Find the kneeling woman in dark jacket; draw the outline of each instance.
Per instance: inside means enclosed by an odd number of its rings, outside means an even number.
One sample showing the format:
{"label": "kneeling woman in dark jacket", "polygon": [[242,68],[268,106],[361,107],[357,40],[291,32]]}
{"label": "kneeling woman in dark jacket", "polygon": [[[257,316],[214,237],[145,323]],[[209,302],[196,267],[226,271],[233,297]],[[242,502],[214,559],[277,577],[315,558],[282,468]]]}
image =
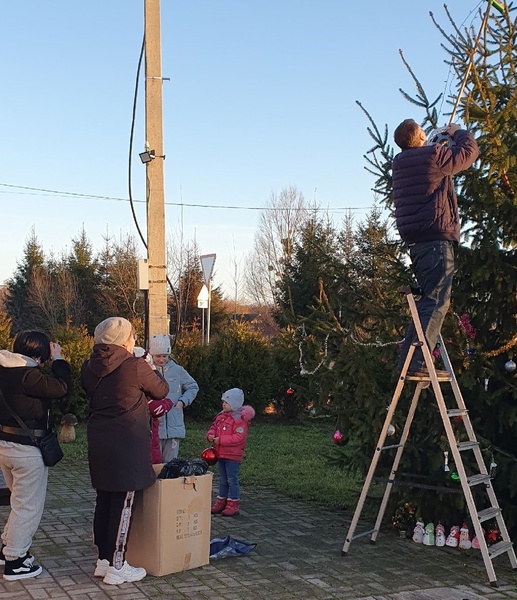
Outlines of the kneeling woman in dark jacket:
{"label": "kneeling woman in dark jacket", "polygon": [[94,348],[90,359],[82,366],[81,381],[89,401],[89,411],[87,429],[89,466],[92,484],[97,493],[93,527],[94,533],[94,542],[98,549],[98,558],[94,576],[104,577],[104,583],[115,585],[142,579],[146,574],[145,569],[131,566],[124,559],[135,491],[147,488],[153,484],[156,478],[151,459],[151,429],[147,397],[158,400],[166,397],[169,390],[168,384],[147,362],[134,356],[135,332],[130,322],[120,317],[111,317],[100,323],[94,331]]}
{"label": "kneeling woman in dark jacket", "polygon": [[[14,412],[33,433],[34,437],[43,437],[51,423],[50,409],[53,401],[60,399],[67,393],[71,383],[70,365],[61,357],[59,345],[51,342],[46,334],[36,331],[24,331],[16,336],[12,352],[0,349],[0,465],[5,481],[11,492],[11,510],[2,534],[2,548],[0,552],[0,565],[5,563],[4,580],[14,580],[34,577],[42,572],[42,567],[34,563],[34,559],[29,552],[33,537],[40,523],[43,511],[47,489],[48,469],[43,462],[40,450],[26,433],[12,413]],[[52,375],[43,373],[41,367],[52,358]]]}

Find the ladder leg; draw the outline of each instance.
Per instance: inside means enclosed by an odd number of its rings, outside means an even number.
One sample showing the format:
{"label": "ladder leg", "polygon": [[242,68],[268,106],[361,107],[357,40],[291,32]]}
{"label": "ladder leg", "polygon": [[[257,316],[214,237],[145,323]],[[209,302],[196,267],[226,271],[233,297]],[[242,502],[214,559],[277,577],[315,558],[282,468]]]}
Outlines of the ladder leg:
{"label": "ladder leg", "polygon": [[[366,498],[377,466],[380,457],[381,451],[387,436],[387,431],[391,422],[399,400],[405,381],[401,375],[388,410],[384,424],[380,434],[374,454],[353,516],[342,550],[342,555],[346,555],[354,536],[355,530],[359,521]],[[403,371],[407,370],[412,355],[414,351],[414,347],[410,347]]]}
{"label": "ladder leg", "polygon": [[418,403],[422,388],[422,384],[417,384],[412,400],[400,440],[400,444],[395,456],[388,482],[386,486],[371,538],[371,542],[375,543],[382,521],[393,486],[394,481],[409,433],[414,416]]}

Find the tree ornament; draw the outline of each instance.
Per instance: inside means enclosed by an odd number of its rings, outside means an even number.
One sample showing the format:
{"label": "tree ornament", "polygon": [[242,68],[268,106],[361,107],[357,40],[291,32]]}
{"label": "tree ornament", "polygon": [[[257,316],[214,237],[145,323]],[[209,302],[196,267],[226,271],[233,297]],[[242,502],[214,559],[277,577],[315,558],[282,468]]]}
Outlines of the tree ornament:
{"label": "tree ornament", "polygon": [[348,443],[349,439],[349,435],[345,434],[342,433],[338,430],[337,429],[333,435],[333,443],[339,446],[344,446]]}
{"label": "tree ornament", "polygon": [[423,543],[424,533],[425,533],[424,529],[424,525],[423,521],[418,520],[414,529],[412,539],[415,543]]}
{"label": "tree ornament", "polygon": [[448,131],[448,126],[440,128],[431,131],[427,137],[427,145],[439,144],[446,147],[451,147],[455,145],[453,139]]}
{"label": "tree ornament", "polygon": [[484,381],[484,390],[487,391],[488,391],[489,378],[485,378]]}
{"label": "tree ornament", "polygon": [[487,538],[487,542],[489,546],[494,544],[501,540],[500,533],[500,532],[497,528],[493,528],[488,531]]}
{"label": "tree ornament", "polygon": [[460,478],[457,472],[452,472],[451,475],[451,479],[455,481],[458,481]]}
{"label": "tree ornament", "polygon": [[463,523],[463,524],[460,530],[460,534],[458,546],[461,549],[470,549],[472,545],[472,543],[470,539],[469,530],[466,523]]}
{"label": "tree ornament", "polygon": [[436,545],[435,544],[435,531],[434,524],[432,523],[428,523],[425,527],[425,529],[423,539],[423,545],[432,546]]}
{"label": "tree ornament", "polygon": [[215,465],[217,462],[218,458],[214,448],[210,447],[211,448],[207,448],[202,452],[201,457],[209,465]]}
{"label": "tree ornament", "polygon": [[449,535],[446,540],[446,546],[451,547],[458,547],[460,535],[460,530],[459,526],[452,526]]}
{"label": "tree ornament", "polygon": [[443,525],[439,522],[436,527],[435,538],[435,545],[438,547],[444,547],[446,543],[445,529]]}
{"label": "tree ornament", "polygon": [[489,468],[489,475],[492,479],[495,477],[497,468],[497,463],[494,462],[493,457]]}
{"label": "tree ornament", "polygon": [[[477,535],[473,538],[471,548],[480,550],[480,544]],[[482,529],[483,535],[484,537],[486,533],[485,530],[485,529]]]}
{"label": "tree ornament", "polygon": [[510,360],[506,362],[504,366],[506,371],[512,373],[510,372],[514,372],[517,366],[515,362],[512,360]]}
{"label": "tree ornament", "polygon": [[396,432],[396,431],[395,427],[391,424],[390,423],[387,429],[387,436],[393,436]]}
{"label": "tree ornament", "polygon": [[445,472],[449,472],[450,470],[448,464],[448,451],[444,451],[444,470]]}

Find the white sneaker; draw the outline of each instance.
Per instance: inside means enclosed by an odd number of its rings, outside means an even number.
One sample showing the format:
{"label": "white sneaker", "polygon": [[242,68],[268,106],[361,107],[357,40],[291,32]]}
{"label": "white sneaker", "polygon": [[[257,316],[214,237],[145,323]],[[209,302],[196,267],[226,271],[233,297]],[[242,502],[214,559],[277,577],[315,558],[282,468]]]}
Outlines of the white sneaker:
{"label": "white sneaker", "polygon": [[112,585],[117,585],[129,582],[135,582],[144,578],[147,574],[145,568],[134,567],[130,566],[125,560],[121,569],[117,569],[113,566],[110,565],[103,580],[104,583]]}
{"label": "white sneaker", "polygon": [[95,571],[94,572],[94,576],[97,577],[104,577],[107,573],[109,566],[109,561],[106,559],[98,559],[96,565]]}

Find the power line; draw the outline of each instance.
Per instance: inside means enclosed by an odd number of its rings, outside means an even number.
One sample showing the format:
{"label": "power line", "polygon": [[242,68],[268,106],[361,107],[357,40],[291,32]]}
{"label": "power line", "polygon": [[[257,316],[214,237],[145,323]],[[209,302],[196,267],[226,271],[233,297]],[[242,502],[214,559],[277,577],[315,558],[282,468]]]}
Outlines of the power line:
{"label": "power line", "polygon": [[[47,195],[65,197],[71,197],[85,199],[92,199],[125,202],[130,202],[129,198],[115,197],[62,191],[0,183],[0,186],[15,190],[21,190],[16,192],[0,191],[0,193],[10,193],[23,194],[22,190],[29,195]],[[166,200],[165,205],[198,208],[203,208],[233,210],[270,211],[281,211],[285,208],[269,207],[252,207],[229,205],[200,204],[180,202],[167,202]],[[316,208],[312,207],[297,209],[302,210],[321,212],[363,211],[371,210],[374,206],[368,206],[364,207],[340,207]],[[133,199],[132,201],[136,203],[145,203],[145,200],[139,200]]]}

